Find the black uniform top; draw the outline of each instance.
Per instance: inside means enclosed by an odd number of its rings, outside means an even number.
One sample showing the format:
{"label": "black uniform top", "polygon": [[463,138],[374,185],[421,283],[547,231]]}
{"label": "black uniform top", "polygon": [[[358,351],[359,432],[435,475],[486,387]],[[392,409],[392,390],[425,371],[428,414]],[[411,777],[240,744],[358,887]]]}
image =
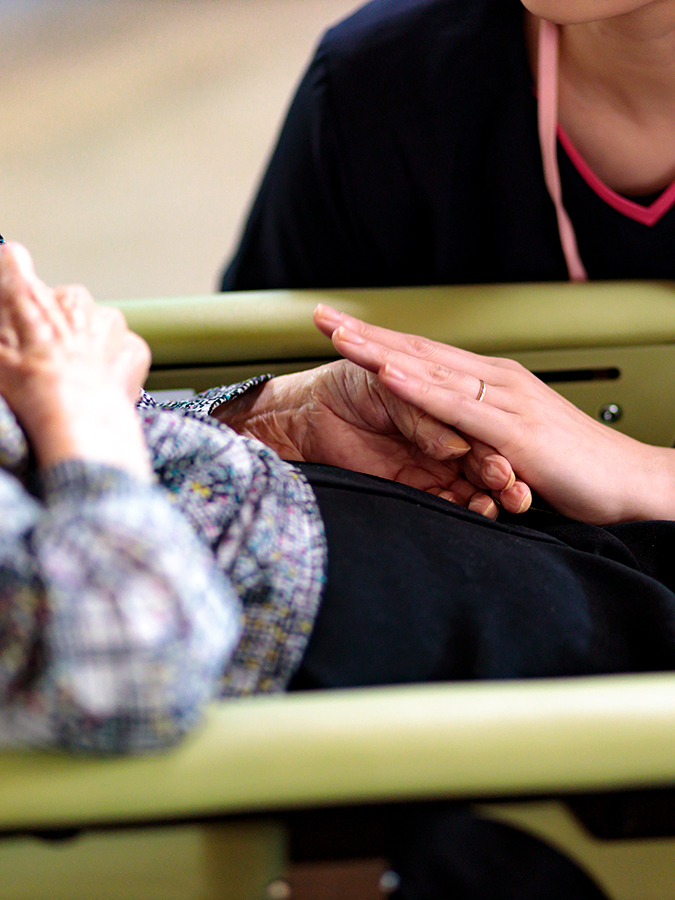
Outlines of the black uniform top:
{"label": "black uniform top", "polygon": [[[296,94],[251,214],[239,250],[224,276],[223,289],[418,285],[567,279],[553,205],[544,184],[537,130],[537,107],[525,47],[522,4],[517,0],[374,0],[325,34]],[[675,212],[672,208],[653,226],[642,224],[612,207],[593,190],[559,146],[559,156],[564,202],[576,229],[581,256],[590,278],[675,278]]]}

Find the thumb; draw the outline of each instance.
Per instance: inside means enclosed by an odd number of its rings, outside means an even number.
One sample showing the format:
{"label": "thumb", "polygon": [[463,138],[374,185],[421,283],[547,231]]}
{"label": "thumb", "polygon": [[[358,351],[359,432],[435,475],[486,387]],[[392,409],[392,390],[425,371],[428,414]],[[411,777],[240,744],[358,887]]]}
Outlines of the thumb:
{"label": "thumb", "polygon": [[461,457],[471,450],[471,445],[452,428],[414,406],[396,397],[385,389],[382,398],[391,420],[405,437],[428,457],[441,461]]}

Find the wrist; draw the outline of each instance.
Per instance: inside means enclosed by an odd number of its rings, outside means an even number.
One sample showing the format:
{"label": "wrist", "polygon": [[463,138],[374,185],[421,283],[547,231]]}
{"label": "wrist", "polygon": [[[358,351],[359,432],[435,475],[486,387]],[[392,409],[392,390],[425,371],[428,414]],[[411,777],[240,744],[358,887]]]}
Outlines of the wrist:
{"label": "wrist", "polygon": [[635,497],[632,508],[624,520],[675,520],[675,449],[648,445],[640,445],[640,454],[637,464],[634,480],[636,484]]}
{"label": "wrist", "polygon": [[308,408],[311,401],[313,374],[313,372],[301,372],[277,377],[222,404],[211,413],[214,417],[240,434],[257,439],[287,460],[301,461],[305,459],[303,451],[308,424]]}
{"label": "wrist", "polygon": [[91,385],[90,389],[74,393],[56,390],[44,395],[39,403],[34,404],[30,414],[25,416],[21,420],[34,452],[39,468],[44,470],[69,460],[82,460],[100,463],[125,470],[140,478],[148,479],[152,476],[149,455],[139,420],[133,405],[124,391],[111,386]]}

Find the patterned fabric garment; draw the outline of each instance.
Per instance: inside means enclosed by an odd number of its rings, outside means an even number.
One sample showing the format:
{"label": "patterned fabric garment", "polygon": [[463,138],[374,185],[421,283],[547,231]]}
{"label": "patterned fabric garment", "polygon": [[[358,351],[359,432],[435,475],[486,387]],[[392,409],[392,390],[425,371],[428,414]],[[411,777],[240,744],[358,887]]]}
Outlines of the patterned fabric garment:
{"label": "patterned fabric garment", "polygon": [[[284,690],[303,656],[317,611],[325,575],[326,549],[323,527],[314,494],[300,473],[260,442],[238,435],[209,416],[216,407],[269,379],[266,375],[228,387],[214,388],[190,400],[163,404],[164,413],[159,421],[159,433],[151,426],[145,433],[155,455],[155,468],[160,482],[172,492],[176,502],[201,539],[211,547],[220,569],[228,575],[244,607],[244,632],[222,677],[220,689],[223,696]],[[143,411],[155,403],[146,393],[139,404]],[[195,445],[200,450],[196,460],[192,455]]]}
{"label": "patterned fabric garment", "polygon": [[158,481],[149,485],[114,467],[73,460],[37,474],[23,434],[5,404],[0,401],[0,576],[0,745],[58,746],[88,752],[135,752],[171,744],[194,724],[204,703],[215,695],[284,688],[301,656],[318,606],[325,565],[324,534],[311,491],[294,470],[257,442],[244,439],[214,422],[198,421],[209,409],[258,382],[253,382],[188,402],[186,410],[164,411],[145,395],[139,410]]}

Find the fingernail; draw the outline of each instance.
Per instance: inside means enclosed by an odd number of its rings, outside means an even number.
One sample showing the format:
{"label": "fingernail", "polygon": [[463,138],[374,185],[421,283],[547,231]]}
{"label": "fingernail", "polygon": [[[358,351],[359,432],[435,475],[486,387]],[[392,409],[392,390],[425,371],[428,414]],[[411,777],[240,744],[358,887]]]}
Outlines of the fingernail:
{"label": "fingernail", "polygon": [[386,363],[383,367],[382,371],[385,376],[391,379],[403,382],[407,380],[407,375],[402,371],[389,363]]}
{"label": "fingernail", "polygon": [[[491,481],[498,481],[503,479],[504,473],[504,467],[495,462],[486,462],[484,472],[486,478]],[[507,482],[500,490],[507,490],[513,486],[515,482],[515,475],[512,469]]]}
{"label": "fingernail", "polygon": [[365,340],[358,334],[341,325],[336,330],[333,335],[333,338],[346,342],[360,345],[365,343]]}
{"label": "fingernail", "polygon": [[481,496],[472,498],[469,502],[468,508],[474,512],[476,512],[488,518],[496,518],[498,512],[498,508],[494,501],[482,494]]}
{"label": "fingernail", "polygon": [[439,443],[445,448],[466,451],[470,449],[470,444],[457,434],[450,432],[445,432],[439,436]]}
{"label": "fingernail", "polygon": [[326,322],[332,325],[337,325],[342,319],[342,314],[331,307],[324,304],[318,304],[315,309],[315,314],[321,317]]}
{"label": "fingernail", "polygon": [[486,480],[490,481],[495,481],[503,477],[503,473],[500,467],[493,463],[486,463],[484,471],[485,476]]}
{"label": "fingernail", "polygon": [[518,509],[517,514],[523,513],[528,510],[531,504],[531,495],[528,494],[524,499]]}

